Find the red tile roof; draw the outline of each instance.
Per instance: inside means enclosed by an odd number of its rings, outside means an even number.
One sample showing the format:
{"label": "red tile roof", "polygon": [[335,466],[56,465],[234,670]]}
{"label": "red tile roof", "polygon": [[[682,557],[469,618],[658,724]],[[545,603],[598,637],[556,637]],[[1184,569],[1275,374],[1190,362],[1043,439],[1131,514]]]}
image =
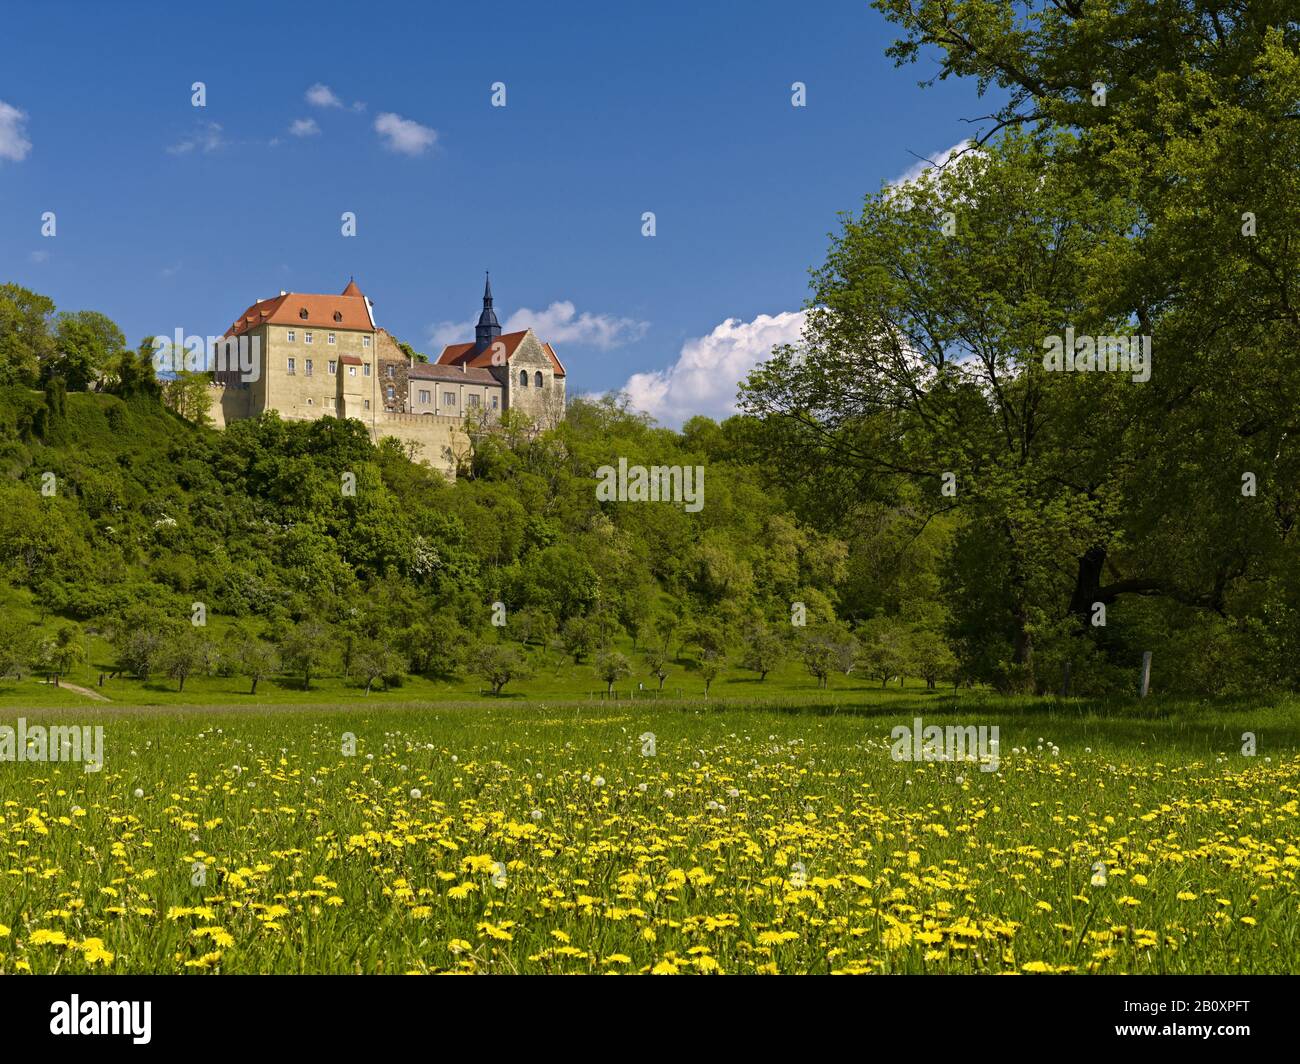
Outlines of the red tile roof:
{"label": "red tile roof", "polygon": [[339,296],[315,294],[289,293],[254,303],[227,329],[226,336],[237,335],[264,324],[295,325],[336,330],[371,331],[375,328],[367,302],[353,280]]}
{"label": "red tile roof", "polygon": [[[485,368],[493,365],[494,344],[475,354],[475,344],[472,342],[446,346],[436,362],[445,365],[459,365],[463,363],[470,367]],[[497,340],[504,346],[504,357],[507,361],[512,356],[529,330],[500,335]],[[543,343],[542,348],[552,362],[555,375],[559,377],[565,377],[565,369],[549,343]]]}

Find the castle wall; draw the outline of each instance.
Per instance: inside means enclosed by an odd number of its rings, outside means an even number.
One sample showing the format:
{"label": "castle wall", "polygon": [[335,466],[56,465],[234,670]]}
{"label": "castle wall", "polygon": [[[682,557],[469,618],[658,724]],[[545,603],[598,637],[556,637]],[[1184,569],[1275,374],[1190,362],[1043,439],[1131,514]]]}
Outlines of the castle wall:
{"label": "castle wall", "polygon": [[[556,377],[553,364],[539,340],[530,332],[518,346],[509,360],[506,390],[506,404],[508,408],[520,410],[532,417],[541,428],[551,428],[563,418],[565,399],[565,381],[563,377]],[[536,385],[536,374],[542,373],[542,387]],[[527,384],[522,383],[521,376],[527,373]]]}

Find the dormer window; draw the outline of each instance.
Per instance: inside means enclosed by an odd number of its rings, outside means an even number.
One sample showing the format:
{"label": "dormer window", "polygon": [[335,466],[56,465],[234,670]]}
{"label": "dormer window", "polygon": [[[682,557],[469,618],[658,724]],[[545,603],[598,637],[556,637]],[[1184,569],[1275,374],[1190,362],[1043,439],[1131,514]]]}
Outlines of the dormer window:
{"label": "dormer window", "polygon": [[333,319],[336,323],[342,321],[343,319],[341,312],[335,311],[333,315]]}
{"label": "dormer window", "polygon": [[299,314],[300,319],[306,320],[310,316],[307,308],[304,307],[300,309]]}

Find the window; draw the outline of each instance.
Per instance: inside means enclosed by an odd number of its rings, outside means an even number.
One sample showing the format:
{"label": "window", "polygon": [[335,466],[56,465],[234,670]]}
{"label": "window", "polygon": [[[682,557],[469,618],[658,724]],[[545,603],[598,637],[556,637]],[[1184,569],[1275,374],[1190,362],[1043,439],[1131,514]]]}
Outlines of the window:
{"label": "window", "polygon": [[341,312],[336,310],[333,315],[333,320],[337,323],[342,322],[343,318]]}
{"label": "window", "polygon": [[528,375],[526,370],[520,370],[520,384],[523,388],[528,386]]}
{"label": "window", "polygon": [[327,405],[330,409],[334,409],[336,405],[336,401],[335,397],[327,397],[326,401]]}
{"label": "window", "polygon": [[499,397],[494,394],[491,398],[491,407],[495,410],[499,408]]}
{"label": "window", "polygon": [[387,376],[389,379],[393,379],[395,375],[395,369],[394,365],[390,364],[386,367],[387,371]]}
{"label": "window", "polygon": [[295,358],[289,357],[287,361],[287,373],[291,375],[295,374]]}
{"label": "window", "polygon": [[364,409],[369,410],[371,406],[370,400],[365,398],[364,403]]}
{"label": "window", "polygon": [[332,359],[328,361],[328,373],[331,375],[335,375],[337,371],[337,360]]}
{"label": "window", "polygon": [[429,404],[431,401],[431,394],[429,390],[419,390],[419,402],[422,404]]}
{"label": "window", "polygon": [[391,402],[395,401],[395,389],[393,386],[389,385],[386,390],[386,393],[388,401]]}
{"label": "window", "polygon": [[300,308],[299,315],[300,319],[306,320],[309,317],[307,308]]}
{"label": "window", "polygon": [[362,338],[363,347],[367,348],[371,346],[371,338],[368,334]]}
{"label": "window", "polygon": [[311,397],[307,397],[307,405],[310,405],[308,406],[314,405],[314,401]]}
{"label": "window", "polygon": [[534,383],[535,387],[539,388],[543,387],[543,375],[541,371],[536,371],[534,379]]}
{"label": "window", "polygon": [[304,343],[309,344],[313,343],[313,334],[310,332],[304,332]]}
{"label": "window", "polygon": [[481,397],[477,394],[470,394],[467,398],[467,405],[472,408],[478,409],[481,404]]}
{"label": "window", "polygon": [[363,363],[363,376],[367,377],[371,376],[371,363]]}
{"label": "window", "polygon": [[313,372],[313,359],[305,359],[305,375],[311,376]]}
{"label": "window", "polygon": [[356,377],[356,367],[350,365],[348,368],[348,375],[352,377]]}
{"label": "window", "polygon": [[295,330],[287,330],[287,342],[291,343],[295,342],[296,336]]}
{"label": "window", "polygon": [[327,333],[327,343],[330,345],[334,345],[336,342],[336,334],[332,333]]}
{"label": "window", "polygon": [[443,406],[454,406],[456,402],[456,396],[454,392],[444,392],[443,399]]}

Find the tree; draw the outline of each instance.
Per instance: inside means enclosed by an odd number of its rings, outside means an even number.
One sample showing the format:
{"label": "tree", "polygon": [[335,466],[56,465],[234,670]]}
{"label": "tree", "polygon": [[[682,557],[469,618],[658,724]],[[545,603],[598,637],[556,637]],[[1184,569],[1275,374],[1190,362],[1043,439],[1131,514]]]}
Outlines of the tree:
{"label": "tree", "polygon": [[864,673],[881,680],[882,687],[886,686],[891,677],[900,676],[900,682],[907,667],[914,659],[908,631],[904,624],[893,617],[879,617],[866,622],[861,629],[862,638],[858,658]]}
{"label": "tree", "polygon": [[599,642],[599,630],[595,623],[586,617],[574,616],[565,621],[560,630],[559,643],[565,653],[572,656],[574,664],[580,663],[584,657],[592,651]]}
{"label": "tree", "polygon": [[196,672],[205,671],[210,667],[213,650],[212,644],[199,628],[187,625],[165,643],[160,656],[160,665],[168,676],[178,681],[178,691],[183,692],[186,680]]}
{"label": "tree", "polygon": [[31,626],[12,614],[0,614],[0,677],[12,675],[21,680],[23,673],[40,654]]}
{"label": "tree", "polygon": [[365,693],[368,697],[375,680],[397,676],[401,672],[403,663],[400,657],[385,644],[377,640],[364,640],[355,648],[353,664],[359,678],[365,681]]}
{"label": "tree", "polygon": [[54,637],[45,641],[42,648],[41,657],[44,667],[51,675],[55,686],[59,686],[60,677],[70,671],[84,659],[83,635],[79,626],[66,624],[59,627]]}
{"label": "tree", "polygon": [[274,646],[261,639],[249,637],[240,641],[236,646],[234,664],[238,673],[251,681],[250,694],[255,695],[259,681],[275,674],[280,666],[279,657]]}
{"label": "tree", "polygon": [[598,677],[607,684],[607,696],[612,696],[613,686],[617,681],[631,673],[631,667],[627,658],[621,652],[605,650],[597,654],[594,664],[595,671]]}
{"label": "tree", "polygon": [[331,632],[324,624],[314,621],[301,621],[290,628],[283,636],[280,649],[282,659],[287,669],[303,676],[303,690],[310,690],[312,675],[320,669],[328,658],[331,648]]}
{"label": "tree", "polygon": [[519,649],[511,645],[496,643],[480,643],[474,649],[471,655],[475,672],[490,684],[494,696],[499,695],[505,685],[513,680],[529,678],[532,674],[528,661]]}
{"label": "tree", "polygon": [[838,644],[832,634],[822,631],[810,631],[804,636],[800,648],[800,655],[805,667],[811,675],[817,679],[819,688],[826,688],[828,678],[838,659]]}
{"label": "tree", "polygon": [[54,355],[55,343],[50,329],[55,307],[54,301],[12,283],[0,284],[0,384],[33,387],[38,383],[41,369]]}
{"label": "tree", "polygon": [[922,629],[913,633],[910,642],[910,664],[916,675],[924,679],[929,689],[934,689],[940,680],[949,681],[957,677],[958,661],[947,643],[938,632]]}
{"label": "tree", "polygon": [[652,647],[645,652],[643,656],[650,675],[658,679],[658,689],[661,693],[668,673],[669,654],[666,647]]}
{"label": "tree", "polygon": [[62,376],[70,390],[81,391],[101,383],[112,367],[119,364],[126,345],[125,339],[118,326],[106,316],[96,311],[80,311],[60,314],[55,318],[55,339],[58,350],[57,356],[49,360],[43,368],[43,374]]}
{"label": "tree", "polygon": [[784,640],[764,624],[758,623],[747,628],[744,634],[744,646],[741,667],[758,673],[761,683],[769,672],[778,667],[785,658],[787,650]]}
{"label": "tree", "polygon": [[722,667],[723,659],[719,653],[711,650],[707,650],[702,653],[699,667],[701,677],[704,681],[705,687],[705,698],[708,697],[712,682],[716,679]]}
{"label": "tree", "polygon": [[195,371],[181,370],[172,377],[165,379],[161,385],[163,403],[166,407],[195,425],[204,426],[211,424],[210,406],[211,402],[211,379],[208,373]]}
{"label": "tree", "polygon": [[130,611],[122,618],[112,622],[110,640],[116,652],[114,676],[124,673],[146,682],[157,667],[169,637],[175,626],[170,625],[151,611],[138,609]]}

